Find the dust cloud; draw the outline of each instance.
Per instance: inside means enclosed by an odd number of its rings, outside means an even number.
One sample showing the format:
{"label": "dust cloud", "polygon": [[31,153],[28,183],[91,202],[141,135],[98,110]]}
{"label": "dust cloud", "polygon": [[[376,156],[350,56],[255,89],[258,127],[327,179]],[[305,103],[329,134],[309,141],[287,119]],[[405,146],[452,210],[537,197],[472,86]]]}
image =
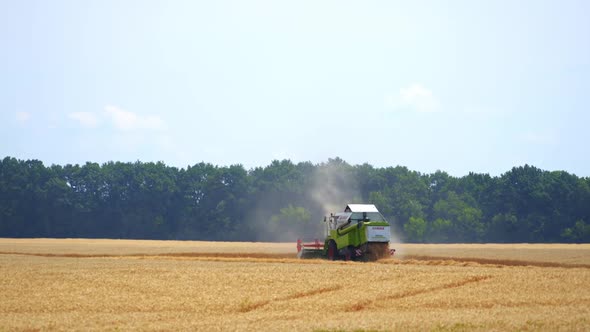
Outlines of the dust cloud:
{"label": "dust cloud", "polygon": [[[272,190],[260,194],[256,204],[247,217],[247,223],[250,233],[256,241],[273,242],[293,242],[300,238],[307,240],[319,239],[321,242],[325,236],[325,225],[323,221],[324,216],[328,216],[332,213],[342,212],[348,203],[361,202],[362,198],[358,183],[355,179],[352,167],[347,164],[336,161],[332,161],[317,165],[312,173],[306,176],[303,181],[301,190],[290,193],[278,193]],[[270,219],[280,214],[281,210],[289,206],[304,208],[309,214],[309,220],[296,222],[275,223]]]}
{"label": "dust cloud", "polygon": [[317,168],[312,177],[311,185],[308,194],[312,201],[321,208],[322,215],[328,215],[331,213],[343,212],[346,204],[351,203],[360,202],[361,198],[361,194],[358,183],[354,177],[352,170],[345,166],[338,164],[327,163]]}

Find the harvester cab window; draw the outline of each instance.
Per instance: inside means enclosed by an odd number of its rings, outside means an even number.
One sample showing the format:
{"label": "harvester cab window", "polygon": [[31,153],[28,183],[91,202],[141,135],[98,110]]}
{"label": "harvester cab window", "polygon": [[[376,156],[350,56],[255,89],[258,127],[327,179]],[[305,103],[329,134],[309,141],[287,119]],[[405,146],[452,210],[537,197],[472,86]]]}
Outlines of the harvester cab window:
{"label": "harvester cab window", "polygon": [[378,212],[354,212],[356,213],[352,213],[351,219],[355,221],[366,221],[381,222],[385,221],[384,217]]}
{"label": "harvester cab window", "polygon": [[347,224],[352,214],[353,213],[338,213],[330,217],[330,229],[336,229],[341,226]]}

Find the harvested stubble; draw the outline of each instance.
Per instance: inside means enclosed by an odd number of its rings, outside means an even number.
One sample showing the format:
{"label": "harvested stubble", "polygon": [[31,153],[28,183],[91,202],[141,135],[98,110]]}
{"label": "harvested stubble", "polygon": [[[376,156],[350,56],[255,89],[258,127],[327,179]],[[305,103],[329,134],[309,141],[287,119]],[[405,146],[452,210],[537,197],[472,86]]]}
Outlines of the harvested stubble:
{"label": "harvested stubble", "polygon": [[[339,330],[491,330],[589,330],[590,323],[590,269],[585,267],[573,268],[493,265],[455,260],[388,260],[372,263],[330,262],[319,260],[301,261],[288,257],[273,244],[239,245],[256,253],[241,257],[226,244],[208,243],[209,251],[198,249],[206,244],[199,243],[192,248],[190,242],[182,243],[182,251],[173,252],[169,243],[161,240],[159,246],[166,249],[159,254],[150,241],[142,251],[141,241],[111,255],[84,244],[79,250],[70,240],[56,240],[68,249],[57,252],[34,250],[34,239],[21,249],[12,242],[10,250],[4,246],[0,251],[12,253],[0,255],[0,330],[32,330],[36,329],[75,330],[135,329],[140,330]],[[102,243],[98,248],[108,247],[107,243]],[[217,248],[218,255],[210,254]]]}

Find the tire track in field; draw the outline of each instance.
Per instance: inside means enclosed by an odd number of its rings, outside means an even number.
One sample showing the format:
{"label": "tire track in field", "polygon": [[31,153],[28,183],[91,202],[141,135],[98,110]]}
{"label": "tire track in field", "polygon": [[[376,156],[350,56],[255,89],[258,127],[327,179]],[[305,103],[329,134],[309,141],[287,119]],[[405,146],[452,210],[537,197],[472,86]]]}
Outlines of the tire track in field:
{"label": "tire track in field", "polygon": [[590,268],[590,264],[551,262],[502,259],[469,257],[453,257],[435,256],[413,255],[405,255],[402,259],[386,260],[377,261],[378,263],[385,264],[399,264],[430,265],[469,266],[470,264],[487,265],[494,265],[498,267],[513,266],[528,266],[552,268]]}
{"label": "tire track in field", "polygon": [[41,253],[19,252],[0,252],[3,255],[20,255],[44,257],[84,258],[140,258],[144,257],[148,258],[155,257],[190,258],[247,258],[270,259],[285,259],[292,258],[296,259],[296,255],[288,253],[234,253],[212,252],[189,252],[167,253],[140,253],[118,254],[90,254],[68,253]]}
{"label": "tire track in field", "polygon": [[[146,259],[155,259],[221,261],[251,262],[262,263],[275,263],[320,264],[346,264],[350,262],[342,261],[331,261],[320,259],[297,259],[295,254],[287,253],[234,253],[212,252],[189,252],[167,253],[141,253],[119,254],[90,254],[68,253],[42,253],[20,252],[9,252],[1,251],[0,255],[22,255],[55,258],[123,258]],[[527,261],[503,259],[483,258],[453,257],[433,256],[406,255],[401,259],[383,259],[371,263],[381,264],[426,265],[470,266],[485,265],[498,267],[515,266],[530,266],[546,268],[590,268],[590,264],[568,263],[533,261]]]}
{"label": "tire track in field", "polygon": [[543,300],[521,301],[514,301],[510,300],[506,301],[488,301],[476,303],[456,303],[450,304],[446,303],[442,305],[437,303],[420,304],[422,308],[435,309],[445,308],[446,309],[464,309],[483,308],[488,309],[496,307],[514,308],[533,307],[553,307],[576,306],[586,306],[590,305],[590,298],[583,298],[581,299],[570,299],[566,300],[560,299]]}
{"label": "tire track in field", "polygon": [[308,297],[320,294],[337,291],[344,287],[339,285],[337,286],[324,287],[315,289],[309,291],[301,292],[296,293],[282,297],[270,300],[265,300],[251,303],[247,302],[247,301],[239,305],[237,311],[241,313],[246,313],[255,310],[264,306],[270,303],[275,302],[287,301],[301,298]]}
{"label": "tire track in field", "polygon": [[461,280],[437,286],[426,288],[409,290],[390,295],[362,301],[356,303],[346,308],[345,311],[350,312],[354,312],[363,310],[370,306],[382,301],[391,300],[396,300],[419,295],[429,293],[450,289],[461,287],[470,284],[479,282],[493,278],[490,276],[474,276],[467,278]]}

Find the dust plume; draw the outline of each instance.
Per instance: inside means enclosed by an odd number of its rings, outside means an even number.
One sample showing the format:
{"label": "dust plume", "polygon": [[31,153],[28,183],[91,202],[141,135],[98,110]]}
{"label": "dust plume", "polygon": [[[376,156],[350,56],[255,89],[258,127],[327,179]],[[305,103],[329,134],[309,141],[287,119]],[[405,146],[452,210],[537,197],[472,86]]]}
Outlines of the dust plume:
{"label": "dust plume", "polygon": [[[248,213],[246,225],[249,229],[249,237],[256,241],[281,242],[290,242],[300,238],[306,240],[321,239],[325,237],[325,224],[321,221],[332,213],[343,212],[347,204],[356,203],[371,203],[362,193],[361,186],[356,175],[355,168],[338,158],[314,166],[312,170],[297,178],[297,184],[292,185],[291,190],[280,189],[270,185],[267,190],[257,193],[256,203]],[[389,220],[389,216],[384,216],[390,221],[392,232],[391,238],[392,246],[402,242],[393,220]],[[387,208],[381,206],[377,206],[378,210]],[[397,246],[392,247],[399,251]]]}
{"label": "dust plume", "polygon": [[321,239],[325,236],[323,218],[331,213],[342,212],[348,203],[362,203],[362,198],[358,183],[354,175],[354,168],[338,158],[316,165],[313,169],[297,179],[297,184],[289,191],[275,189],[271,186],[269,190],[257,194],[257,203],[249,213],[247,217],[247,224],[250,229],[250,233],[255,241],[290,242],[300,238],[307,240]]}
{"label": "dust plume", "polygon": [[347,204],[352,203],[361,203],[362,198],[357,179],[354,176],[353,170],[351,166],[336,159],[324,164],[319,165],[316,169],[311,179],[308,194],[311,199],[316,205],[320,207],[322,216],[328,215],[331,213],[342,212]]}
{"label": "dust plume", "polygon": [[404,241],[401,236],[401,231],[400,231],[397,223],[395,223],[393,219],[389,220],[386,215],[385,217],[388,221],[390,225],[390,249],[395,249],[395,258],[404,258],[406,253],[403,246]]}

